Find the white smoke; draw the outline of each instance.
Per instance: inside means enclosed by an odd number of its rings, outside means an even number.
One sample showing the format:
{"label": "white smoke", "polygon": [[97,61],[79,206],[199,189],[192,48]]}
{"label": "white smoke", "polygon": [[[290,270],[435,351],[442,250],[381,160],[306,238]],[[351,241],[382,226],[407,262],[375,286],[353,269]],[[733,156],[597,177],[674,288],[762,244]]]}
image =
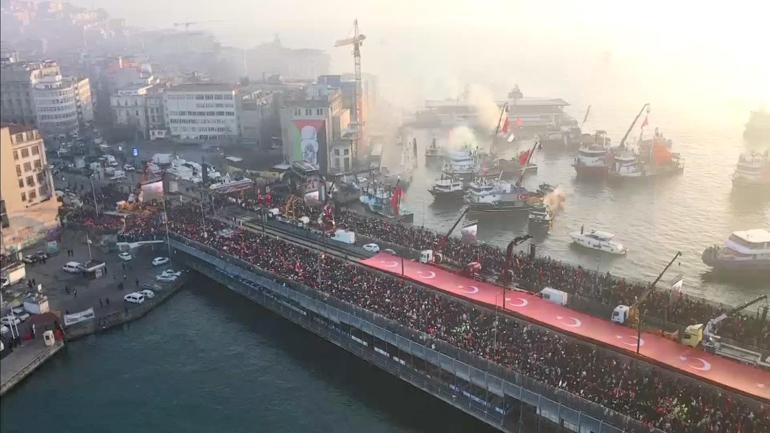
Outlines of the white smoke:
{"label": "white smoke", "polygon": [[479,143],[472,129],[466,126],[459,126],[451,129],[449,132],[447,144],[448,144],[448,150],[453,151],[457,151],[469,149],[472,150],[477,150]]}
{"label": "white smoke", "polygon": [[554,190],[544,196],[543,203],[548,206],[551,211],[555,215],[559,213],[564,209],[566,202],[566,194],[560,186],[557,186]]}
{"label": "white smoke", "polygon": [[496,127],[500,117],[500,108],[495,99],[493,92],[486,87],[476,84],[470,84],[467,88],[467,102],[476,108],[479,116],[479,126],[489,130],[491,134]]}

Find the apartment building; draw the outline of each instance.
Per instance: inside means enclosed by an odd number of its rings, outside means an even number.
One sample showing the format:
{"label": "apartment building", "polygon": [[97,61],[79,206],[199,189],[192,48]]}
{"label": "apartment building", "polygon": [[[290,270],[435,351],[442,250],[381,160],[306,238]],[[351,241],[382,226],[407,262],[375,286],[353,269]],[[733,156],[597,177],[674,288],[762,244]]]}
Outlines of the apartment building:
{"label": "apartment building", "polygon": [[168,88],[164,93],[165,119],[171,138],[181,141],[194,142],[232,142],[238,139],[239,133],[238,105],[236,100],[238,93],[237,86],[229,84],[207,83],[199,83],[183,84]]}

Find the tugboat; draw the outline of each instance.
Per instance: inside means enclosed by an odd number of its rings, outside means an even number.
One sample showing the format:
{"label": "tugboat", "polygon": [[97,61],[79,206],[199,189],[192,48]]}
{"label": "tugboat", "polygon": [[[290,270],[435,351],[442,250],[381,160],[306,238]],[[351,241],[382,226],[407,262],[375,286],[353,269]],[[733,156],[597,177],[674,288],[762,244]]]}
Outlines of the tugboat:
{"label": "tugboat", "polygon": [[359,199],[360,201],[368,211],[381,217],[402,222],[412,223],[414,217],[413,213],[401,207],[401,201],[403,197],[403,190],[397,182],[394,188],[388,189],[380,187],[376,187],[372,190],[368,190],[361,195]]}
{"label": "tugboat", "polygon": [[454,151],[449,153],[443,170],[444,174],[450,177],[460,179],[464,181],[471,181],[476,174],[477,166],[475,156],[470,150],[464,150],[462,151]]}
{"label": "tugboat", "polygon": [[672,143],[670,139],[665,139],[656,127],[654,138],[647,140],[641,140],[638,145],[639,153],[636,153],[629,149],[621,150],[615,153],[608,175],[610,179],[618,180],[629,179],[637,179],[677,174],[681,174],[684,169],[684,161],[680,154],[671,152]]}
{"label": "tugboat", "polygon": [[763,229],[751,229],[753,230],[737,231],[733,232],[725,243],[724,247],[714,246],[707,248],[702,255],[703,262],[717,271],[724,272],[755,272],[766,273],[770,272],[770,231]]}
{"label": "tugboat", "polygon": [[464,185],[462,181],[447,177],[443,177],[436,180],[433,186],[428,190],[433,196],[436,201],[452,201],[462,199],[464,194]]}
{"label": "tugboat", "polygon": [[584,140],[578,151],[573,165],[577,173],[578,177],[603,177],[607,175],[609,166],[608,162],[610,158],[609,153],[610,140],[606,132],[598,129],[590,140]]}
{"label": "tugboat", "polygon": [[745,126],[744,134],[744,138],[749,139],[770,139],[770,112],[764,109],[762,110],[752,112],[749,121]]}
{"label": "tugboat", "polygon": [[767,150],[763,155],[755,152],[741,155],[732,178],[733,189],[747,189],[770,188],[770,154]]}
{"label": "tugboat", "polygon": [[627,249],[620,243],[613,240],[615,235],[608,232],[596,230],[591,230],[586,233],[582,227],[580,231],[570,233],[570,237],[572,238],[574,243],[583,247],[611,254],[616,255],[624,255],[627,253]]}

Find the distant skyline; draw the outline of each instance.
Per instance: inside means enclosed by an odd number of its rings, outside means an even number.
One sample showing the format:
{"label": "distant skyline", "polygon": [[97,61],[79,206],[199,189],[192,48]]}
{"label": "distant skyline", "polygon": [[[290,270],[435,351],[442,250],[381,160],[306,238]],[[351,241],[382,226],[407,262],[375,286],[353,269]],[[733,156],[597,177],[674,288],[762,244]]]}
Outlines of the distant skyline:
{"label": "distant skyline", "polygon": [[379,76],[384,89],[409,107],[418,106],[425,97],[455,97],[466,83],[479,83],[501,98],[514,83],[520,84],[525,94],[563,96],[575,104],[606,103],[635,106],[647,101],[665,110],[688,111],[687,115],[710,122],[728,118],[731,122],[746,121],[748,111],[770,103],[770,58],[767,54],[770,30],[764,5],[748,1],[706,4],[702,2],[650,0],[638,3],[603,1],[574,2],[472,1],[412,2],[404,0],[383,1],[337,1],[264,0],[258,2],[222,0],[212,10],[211,3],[203,0],[171,0],[167,2],[96,0],[75,3],[90,7],[102,7],[115,17],[127,18],[128,25],[154,28],[171,26],[173,22],[219,20],[196,27],[214,33],[224,44],[247,47],[268,41],[277,33],[286,46],[326,49],[333,57],[333,71],[344,72],[353,69],[349,49],[333,48],[334,40],[350,34],[355,16],[368,38],[363,50],[363,69]]}

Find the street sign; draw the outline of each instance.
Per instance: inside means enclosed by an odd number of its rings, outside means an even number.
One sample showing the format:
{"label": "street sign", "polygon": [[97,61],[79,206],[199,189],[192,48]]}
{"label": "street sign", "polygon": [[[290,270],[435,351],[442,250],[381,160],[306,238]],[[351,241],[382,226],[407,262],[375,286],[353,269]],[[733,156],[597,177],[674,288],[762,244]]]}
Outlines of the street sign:
{"label": "street sign", "polygon": [[132,153],[133,157],[138,157],[139,155],[139,153],[138,148],[134,147],[133,149],[132,147]]}

